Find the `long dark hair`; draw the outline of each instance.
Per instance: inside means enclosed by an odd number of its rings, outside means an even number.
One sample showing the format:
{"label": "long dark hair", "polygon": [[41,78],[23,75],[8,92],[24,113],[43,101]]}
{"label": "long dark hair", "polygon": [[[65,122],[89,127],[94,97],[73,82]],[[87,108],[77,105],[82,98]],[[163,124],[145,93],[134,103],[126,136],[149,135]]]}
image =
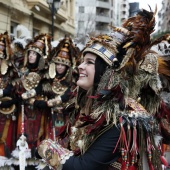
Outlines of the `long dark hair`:
{"label": "long dark hair", "polygon": [[94,83],[93,87],[87,91],[81,88],[79,88],[78,93],[77,100],[77,104],[81,107],[79,108],[84,108],[85,113],[88,114],[90,113],[91,107],[93,103],[94,99],[90,98],[91,95],[92,97],[95,93],[101,78],[105,71],[108,65],[106,63],[101,57],[97,56],[95,62],[95,68]]}

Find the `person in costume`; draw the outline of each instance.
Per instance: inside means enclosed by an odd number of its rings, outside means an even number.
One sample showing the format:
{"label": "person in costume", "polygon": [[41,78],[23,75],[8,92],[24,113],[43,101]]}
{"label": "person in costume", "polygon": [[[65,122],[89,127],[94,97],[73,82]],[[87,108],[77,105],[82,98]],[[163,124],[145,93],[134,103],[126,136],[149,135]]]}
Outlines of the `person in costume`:
{"label": "person in costume", "polygon": [[11,44],[9,36],[7,32],[0,34],[0,163],[0,169],[6,168],[10,168],[9,166],[5,164],[5,160],[6,161],[11,157],[11,153],[12,151],[15,147],[15,138],[16,130],[15,132],[16,124],[16,100],[14,103],[13,98],[13,94],[9,92],[12,91],[11,79],[13,74],[11,62],[12,55]]}
{"label": "person in costume", "polygon": [[[45,79],[47,80],[43,82],[43,90],[48,100],[46,101],[34,101],[34,105],[38,105],[42,107],[43,108],[48,108],[51,110],[50,113],[46,114],[47,115],[46,120],[46,134],[45,138],[47,139],[50,138],[54,140],[56,140],[56,136],[58,132],[59,128],[60,128],[64,125],[67,120],[68,115],[67,114],[66,116],[64,112],[62,112],[62,108],[66,105],[69,99],[71,92],[70,88],[71,90],[73,83],[73,78],[72,74],[74,65],[75,64],[75,60],[77,53],[76,49],[70,37],[65,36],[59,43],[52,51],[51,54],[52,59],[49,63],[49,79]],[[64,145],[66,144],[66,140],[63,144]]]}
{"label": "person in costume", "polygon": [[157,45],[155,45],[151,48],[154,49],[158,52],[159,55],[158,60],[159,67],[158,68],[158,72],[160,76],[160,79],[162,84],[162,88],[160,96],[164,102],[163,101],[162,107],[160,110],[161,113],[163,109],[164,110],[163,114],[160,118],[160,114],[157,115],[159,119],[161,131],[161,135],[163,136],[162,145],[162,155],[164,155],[166,159],[164,161],[164,169],[168,168],[168,167],[170,164],[170,150],[169,152],[170,144],[170,105],[169,107],[170,99],[170,56],[170,44],[169,46],[170,41],[170,37],[169,37],[166,35],[165,35],[158,38],[155,41]]}
{"label": "person in costume", "polygon": [[[72,74],[73,72],[73,68],[75,64],[76,53],[76,49],[70,37],[65,36],[53,50],[52,53],[52,60],[49,66],[49,75],[51,79],[51,84],[50,82],[51,88],[51,96],[48,97],[48,99],[47,103],[48,107],[51,107],[53,113],[51,121],[53,119],[55,119],[48,124],[51,125],[49,124],[53,122],[53,129],[55,126],[55,132],[51,133],[51,134],[55,133],[54,137],[52,139],[57,135],[58,131],[59,128],[65,124],[67,117],[62,111],[62,108],[66,105],[68,100],[69,100],[71,92],[70,90],[73,84],[73,78]],[[49,127],[50,132],[52,128],[49,125]]]}
{"label": "person in costume", "polygon": [[11,165],[18,165],[14,168],[22,169],[29,165],[33,165],[33,167],[28,167],[33,169],[37,162],[35,158],[34,151],[38,144],[44,137],[44,126],[46,110],[39,107],[33,106],[31,101],[35,99],[40,100],[44,100],[44,97],[42,93],[42,82],[46,77],[46,73],[48,69],[48,64],[49,56],[51,48],[51,39],[49,35],[45,34],[40,34],[33,39],[30,43],[28,43],[25,49],[25,53],[23,66],[18,72],[20,77],[15,79],[12,82],[15,90],[15,94],[19,100],[18,101],[18,118],[16,142],[16,149],[12,153]]}
{"label": "person in costume", "polygon": [[158,112],[162,102],[160,97],[161,83],[158,72],[158,63],[157,54],[151,51],[151,39],[150,34],[154,31],[155,21],[155,16],[156,12],[141,10],[136,16],[128,19],[123,23],[122,27],[112,27],[113,31],[109,34],[100,35],[90,38],[85,49],[83,51],[83,61],[79,66],[79,77],[72,102],[70,101],[70,105],[66,107],[65,111],[73,112],[66,128],[60,131],[60,137],[64,138],[67,133],[70,141],[68,149],[64,148],[57,142],[49,139],[42,141],[38,148],[38,153],[48,165],[54,169],[61,170],[77,170],[84,169],[93,170],[97,169],[104,170],[118,169],[125,170],[135,170],[139,169],[146,170],[161,170],[162,162],[163,158],[161,152],[160,144],[155,140],[155,136],[161,135],[157,118],[155,116]]}

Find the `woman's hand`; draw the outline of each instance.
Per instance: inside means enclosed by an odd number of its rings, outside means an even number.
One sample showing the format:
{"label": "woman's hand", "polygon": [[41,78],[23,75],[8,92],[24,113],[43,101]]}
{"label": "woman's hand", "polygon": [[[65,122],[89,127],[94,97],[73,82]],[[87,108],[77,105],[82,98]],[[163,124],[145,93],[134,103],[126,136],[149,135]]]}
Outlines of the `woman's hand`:
{"label": "woman's hand", "polygon": [[55,169],[57,169],[57,168],[62,166],[66,161],[68,159],[73,155],[73,152],[68,150],[63,147],[57,142],[50,140],[52,139],[46,139],[48,140],[43,140],[38,147],[38,152],[39,156],[45,160],[49,165]]}
{"label": "woman's hand", "polygon": [[30,90],[26,92],[21,95],[22,97],[22,99],[27,100],[25,99],[29,99],[35,96],[36,95],[36,91],[33,89],[31,90]]}
{"label": "woman's hand", "polygon": [[57,168],[60,164],[60,160],[59,162],[60,159],[58,153],[59,152],[54,152],[52,148],[47,145],[52,143],[47,142],[49,141],[47,140],[45,141],[43,141],[38,147],[38,155],[42,158],[47,162],[54,168],[57,169]]}
{"label": "woman's hand", "polygon": [[33,105],[35,100],[35,98],[30,98],[28,102],[30,105]]}
{"label": "woman's hand", "polygon": [[59,96],[56,97],[47,101],[47,105],[50,107],[53,107],[58,105],[61,104],[62,100],[61,102],[61,97]]}

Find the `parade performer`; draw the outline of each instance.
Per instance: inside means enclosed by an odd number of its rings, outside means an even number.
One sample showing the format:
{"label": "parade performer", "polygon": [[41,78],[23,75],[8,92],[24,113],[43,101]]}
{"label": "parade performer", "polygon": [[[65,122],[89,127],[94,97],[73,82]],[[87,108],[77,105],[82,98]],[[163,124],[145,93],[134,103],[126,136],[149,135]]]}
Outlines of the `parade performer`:
{"label": "parade performer", "polygon": [[[48,67],[48,61],[51,48],[51,37],[46,34],[40,34],[33,39],[30,43],[28,43],[25,49],[24,63],[24,67],[19,70],[20,80],[19,82],[18,79],[13,80],[13,84],[15,91],[15,93],[19,100],[18,112],[17,137],[18,141],[16,143],[17,147],[12,153],[13,159],[12,157],[11,161],[13,165],[19,165],[19,170],[24,169],[28,165],[36,165],[38,160],[36,160],[34,155],[34,151],[38,144],[44,137],[44,133],[45,109],[33,107],[30,103],[35,97],[38,100],[45,99],[41,93],[42,87],[41,81],[45,78]],[[22,160],[25,158],[26,161]],[[29,167],[32,168],[34,167]]]}
{"label": "parade performer", "polygon": [[10,92],[12,89],[11,80],[13,72],[12,71],[11,59],[12,55],[11,44],[9,36],[7,32],[3,33],[5,34],[0,34],[0,169],[6,168],[10,168],[5,163],[11,156],[12,151],[15,147],[15,136],[16,130],[15,132],[16,124],[16,104],[13,100],[13,96]]}
{"label": "parade performer", "polygon": [[[159,37],[161,38],[157,38],[153,44],[159,44],[152,47],[152,49],[156,50],[159,54],[158,61],[159,67],[158,65],[158,70],[161,82],[162,82],[162,88],[161,93],[160,95],[163,101],[162,106],[162,108],[164,108],[163,114],[162,113],[160,118],[160,114],[157,115],[159,120],[159,124],[161,129],[161,134],[163,137],[162,144],[161,142],[162,154],[165,158],[164,161],[164,165],[161,166],[165,167],[162,169],[165,169],[169,167],[170,163],[169,159],[170,151],[169,153],[170,143],[170,105],[169,107],[170,99],[170,45],[169,47],[170,40],[170,36],[166,35]],[[161,112],[163,109],[160,110]]]}
{"label": "parade performer", "polygon": [[[73,83],[74,79],[72,75],[76,57],[77,56],[77,52],[71,38],[66,36],[66,37],[61,40],[60,41],[58,45],[54,48],[53,49],[51,54],[52,58],[50,62],[49,63],[49,78],[44,81],[42,86],[42,90],[44,94],[48,99],[48,101],[36,101],[36,99],[33,103],[33,106],[37,106],[43,108],[47,108],[51,109],[51,112],[47,113],[46,114],[46,119],[47,121],[45,122],[46,126],[46,134],[45,138],[47,139],[50,138],[54,140],[56,140],[56,136],[60,127],[64,125],[68,116],[63,113],[65,112],[62,112],[62,108],[66,106],[70,96]],[[67,143],[65,142],[62,144],[64,145]]]}
{"label": "parade performer", "polygon": [[104,170],[108,169],[135,170],[139,169],[146,170],[161,170],[163,157],[162,159],[160,144],[155,138],[161,135],[159,127],[158,115],[161,117],[162,104],[163,102],[160,96],[161,87],[161,83],[158,72],[158,61],[157,54],[151,51],[151,39],[150,34],[154,31],[155,21],[155,16],[156,12],[141,10],[136,16],[128,19],[123,23],[122,27],[113,27],[113,32],[108,35],[100,35],[95,37],[91,37],[86,47],[83,52],[83,61],[79,66],[79,78],[77,82],[77,87],[75,93],[74,103],[72,103],[65,109],[70,112],[73,108],[72,120],[68,126],[59,132],[62,139],[67,131],[70,141],[69,149],[64,148],[58,143],[50,139],[42,141],[38,148],[38,153],[48,165],[54,169],[70,170],[77,170],[84,169],[93,170],[97,169]]}

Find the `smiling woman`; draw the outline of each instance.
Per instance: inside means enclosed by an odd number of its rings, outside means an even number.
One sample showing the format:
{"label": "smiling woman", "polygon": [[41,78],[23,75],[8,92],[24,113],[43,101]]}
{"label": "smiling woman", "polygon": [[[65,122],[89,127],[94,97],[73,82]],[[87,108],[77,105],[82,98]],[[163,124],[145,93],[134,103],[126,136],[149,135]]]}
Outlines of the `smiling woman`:
{"label": "smiling woman", "polygon": [[66,108],[64,108],[64,112],[69,114],[69,121],[60,130],[58,136],[58,141],[62,140],[67,136],[69,140],[68,150],[57,142],[49,139],[42,141],[38,148],[38,153],[49,166],[58,170],[121,170],[139,170],[150,170],[157,169],[161,170],[161,161],[163,158],[161,155],[160,144],[156,145],[156,141],[154,139],[155,135],[160,135],[160,130],[156,114],[161,107],[162,102],[160,98],[160,93],[161,87],[158,72],[158,63],[157,54],[149,50],[151,43],[151,38],[150,36],[154,29],[155,23],[155,13],[151,11],[142,10],[134,17],[130,18],[123,23],[122,27],[113,27],[110,34],[100,35],[90,38],[82,52],[83,62],[78,66],[79,76],[76,89],[72,92],[73,96]]}
{"label": "smiling woman", "polygon": [[84,58],[84,62],[83,63],[79,65],[78,70],[79,68],[79,78],[77,82],[77,85],[84,89],[84,90],[88,90],[93,86],[95,71],[95,64],[96,56],[95,54],[87,53],[86,53]]}

